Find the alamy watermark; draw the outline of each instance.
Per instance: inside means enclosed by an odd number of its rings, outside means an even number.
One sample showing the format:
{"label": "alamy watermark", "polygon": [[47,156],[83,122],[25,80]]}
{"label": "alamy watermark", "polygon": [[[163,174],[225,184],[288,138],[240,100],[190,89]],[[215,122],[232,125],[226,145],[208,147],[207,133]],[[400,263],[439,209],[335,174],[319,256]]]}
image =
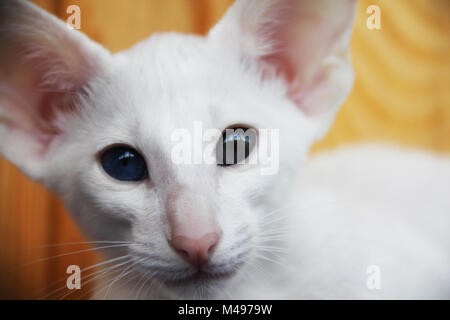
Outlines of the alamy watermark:
{"label": "alamy watermark", "polygon": [[367,7],[366,12],[366,13],[370,15],[367,19],[366,24],[367,28],[370,30],[380,30],[381,28],[381,10],[379,6],[377,5],[371,5]]}
{"label": "alamy watermark", "polygon": [[277,173],[279,168],[279,151],[280,147],[279,134],[279,129],[257,129],[230,128],[223,131],[216,128],[212,128],[204,129],[201,121],[193,121],[193,130],[181,128],[175,129],[171,135],[171,159],[173,163],[178,165],[187,164],[193,164],[244,165],[259,165],[261,175],[272,175]]}
{"label": "alamy watermark", "polygon": [[69,290],[77,290],[81,289],[81,271],[79,266],[77,265],[71,265],[67,267],[66,272],[66,273],[71,275],[67,278],[66,285]]}
{"label": "alamy watermark", "polygon": [[367,289],[372,290],[381,290],[381,268],[377,265],[371,265],[367,267],[366,272],[368,276],[366,283],[366,285]]}
{"label": "alamy watermark", "polygon": [[80,30],[81,28],[81,10],[79,6],[77,5],[71,5],[67,7],[66,12],[66,13],[70,15],[67,19],[66,22],[68,28]]}

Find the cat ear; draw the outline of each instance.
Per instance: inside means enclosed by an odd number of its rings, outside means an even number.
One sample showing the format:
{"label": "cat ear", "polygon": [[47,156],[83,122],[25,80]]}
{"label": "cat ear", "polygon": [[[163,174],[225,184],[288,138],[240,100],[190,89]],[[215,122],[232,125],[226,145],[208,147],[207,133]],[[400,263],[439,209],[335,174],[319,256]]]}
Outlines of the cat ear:
{"label": "cat ear", "polygon": [[217,25],[211,30],[209,37],[228,48],[237,48],[242,61],[249,63],[256,61],[264,77],[272,75],[283,78],[286,82],[289,97],[304,113],[318,124],[318,135],[323,135],[333,120],[336,112],[348,94],[353,84],[353,74],[349,58],[349,46],[355,8],[355,0],[237,0]]}
{"label": "cat ear", "polygon": [[77,111],[77,97],[82,94],[87,83],[101,68],[109,53],[79,32],[71,29],[63,22],[32,4],[21,0],[2,0],[0,6],[0,150],[0,154],[15,164],[23,171],[34,179],[39,180],[43,178],[46,160],[52,145],[64,130],[63,120]]}

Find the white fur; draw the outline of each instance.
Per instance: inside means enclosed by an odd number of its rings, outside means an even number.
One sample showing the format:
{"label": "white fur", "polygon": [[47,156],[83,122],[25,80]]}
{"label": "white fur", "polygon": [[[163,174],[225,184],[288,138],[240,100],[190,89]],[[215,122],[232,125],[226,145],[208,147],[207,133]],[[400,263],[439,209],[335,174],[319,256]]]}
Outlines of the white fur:
{"label": "white fur", "polygon": [[[448,237],[443,228],[448,225],[450,204],[444,192],[449,186],[449,160],[420,153],[368,147],[349,149],[318,157],[301,166],[311,144],[326,131],[352,85],[353,75],[347,54],[353,13],[353,2],[294,0],[237,1],[208,37],[167,34],[155,35],[126,51],[112,55],[33,6],[21,1],[7,2],[16,12],[14,24],[38,25],[39,19],[52,21],[52,30],[44,30],[24,39],[31,42],[68,37],[70,41],[50,55],[16,56],[6,49],[0,52],[9,66],[19,66],[19,59],[43,59],[42,69],[30,65],[18,70],[8,67],[9,72],[28,75],[38,83],[44,82],[46,90],[71,89],[75,95],[62,96],[75,108],[61,112],[59,102],[51,100],[58,115],[46,124],[58,131],[49,131],[36,124],[42,121],[36,111],[42,98],[54,98],[28,84],[26,93],[7,77],[0,77],[0,152],[33,178],[41,181],[61,195],[75,220],[88,237],[97,241],[129,241],[136,245],[103,251],[108,259],[128,254],[135,258],[131,275],[137,276],[136,283],[115,283],[105,292],[100,285],[96,298],[143,298],[339,298],[448,297],[449,277]],[[207,128],[224,129],[233,124],[242,123],[257,128],[275,128],[280,130],[280,169],[277,175],[260,175],[259,164],[224,168],[213,165],[175,165],[171,160],[171,134],[177,128],[192,130],[192,123],[199,120]],[[173,191],[181,186],[198,196],[198,204],[207,202],[213,210],[209,213],[221,228],[221,237],[208,266],[210,273],[236,273],[226,279],[187,283],[176,286],[166,285],[167,279],[180,279],[194,274],[195,270],[176,254],[169,244],[170,232],[166,207]],[[150,179],[139,183],[121,183],[107,176],[98,160],[99,153],[110,145],[120,143],[130,145],[142,153],[148,163]],[[371,264],[380,265],[383,289],[375,292],[366,288],[366,267]],[[0,20],[0,40],[13,47],[15,42],[8,36],[16,31]],[[271,16],[278,9],[283,23]],[[40,16],[32,23],[23,16]],[[52,59],[56,59],[58,70],[52,70]],[[22,96],[25,102],[17,103],[15,96]],[[85,61],[100,61],[88,67]],[[28,103],[33,112],[23,111]],[[189,198],[192,208],[197,203]]]}
{"label": "white fur", "polygon": [[[312,156],[306,162],[291,193],[291,199],[266,220],[273,225],[267,231],[281,234],[279,239],[268,242],[268,257],[275,262],[259,259],[250,262],[234,280],[227,284],[215,298],[256,299],[450,299],[450,238],[448,234],[450,223],[450,199],[447,194],[450,189],[450,158],[417,150],[406,149],[378,144],[349,146]],[[369,277],[367,267],[377,265],[381,272],[381,290],[369,289],[366,284]],[[110,294],[115,298],[126,298],[134,294],[122,288]],[[277,252],[269,247],[283,248],[283,252]]]}

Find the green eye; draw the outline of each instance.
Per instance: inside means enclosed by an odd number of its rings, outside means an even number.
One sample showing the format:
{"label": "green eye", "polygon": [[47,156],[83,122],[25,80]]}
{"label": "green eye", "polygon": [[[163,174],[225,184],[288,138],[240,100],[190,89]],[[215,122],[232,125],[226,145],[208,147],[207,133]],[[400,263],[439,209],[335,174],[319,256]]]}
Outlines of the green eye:
{"label": "green eye", "polygon": [[218,166],[230,166],[242,163],[247,159],[251,152],[255,144],[256,140],[256,133],[254,129],[245,128],[241,127],[235,127],[231,128],[227,128],[223,133],[221,138],[218,142],[216,148],[216,158]]}

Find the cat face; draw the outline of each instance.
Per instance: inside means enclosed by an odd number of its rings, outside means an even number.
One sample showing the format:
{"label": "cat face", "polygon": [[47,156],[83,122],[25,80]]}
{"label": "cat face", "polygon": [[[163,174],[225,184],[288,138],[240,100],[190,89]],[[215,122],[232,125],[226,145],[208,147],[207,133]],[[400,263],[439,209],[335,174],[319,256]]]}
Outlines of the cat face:
{"label": "cat face", "polygon": [[[140,257],[149,257],[139,265],[142,272],[148,272],[158,279],[174,282],[173,289],[186,291],[188,287],[205,286],[204,281],[192,280],[198,276],[198,270],[171,242],[174,237],[188,235],[201,239],[203,235],[218,233],[219,239],[211,242],[212,250],[204,267],[212,285],[225,281],[257,254],[256,246],[267,244],[265,235],[273,235],[280,227],[275,224],[265,226],[270,212],[283,205],[283,196],[312,138],[313,128],[292,102],[284,97],[278,82],[261,83],[256,75],[246,70],[234,59],[215,61],[218,48],[211,47],[207,38],[172,35],[152,38],[127,52],[111,59],[110,67],[101,79],[108,79],[108,86],[92,88],[93,98],[86,99],[84,108],[91,110],[90,114],[77,119],[64,141],[69,147],[63,159],[55,160],[55,164],[70,162],[74,167],[69,171],[64,165],[54,182],[83,230],[93,239],[134,242],[127,253]],[[219,146],[222,131],[237,124],[259,130],[279,130],[279,169],[273,173],[261,174],[266,165],[257,160],[255,164],[240,164],[224,167],[216,164],[192,163],[178,164],[171,160],[174,146],[171,135],[181,129],[187,131],[194,140],[194,128],[199,122],[205,132],[209,128],[217,129],[219,135],[213,136],[209,146]],[[101,155],[115,146],[128,146],[143,156],[149,177],[134,182],[121,181],[110,176],[101,163]],[[133,63],[146,56],[144,65]],[[257,147],[249,155],[257,157]],[[284,111],[274,114],[273,107]],[[166,83],[163,91],[160,83]],[[298,137],[305,137],[300,143]]]}
{"label": "cat face", "polygon": [[[261,255],[260,248],[268,245],[280,226],[270,213],[280,209],[289,193],[289,186],[312,142],[325,132],[352,84],[352,73],[347,57],[353,1],[338,6],[332,1],[237,1],[207,37],[167,34],[156,35],[114,56],[29,3],[9,2],[0,11],[0,39],[8,44],[0,52],[9,64],[1,63],[10,77],[0,77],[0,124],[1,154],[15,163],[25,172],[59,193],[84,233],[93,240],[118,241],[127,244],[104,253],[109,257],[130,256],[133,271],[161,283],[173,295],[179,297],[214,297],[245,268],[255,263]],[[242,142],[252,146],[238,164],[207,163],[199,154],[218,155],[230,137],[232,144]],[[229,128],[252,129],[253,135],[246,137],[225,134]],[[181,163],[174,158],[180,145],[187,160]],[[200,126],[207,136],[196,134]],[[269,148],[268,158],[261,157]],[[38,30],[38,21],[45,27]],[[24,39],[16,42],[17,34]]]}

